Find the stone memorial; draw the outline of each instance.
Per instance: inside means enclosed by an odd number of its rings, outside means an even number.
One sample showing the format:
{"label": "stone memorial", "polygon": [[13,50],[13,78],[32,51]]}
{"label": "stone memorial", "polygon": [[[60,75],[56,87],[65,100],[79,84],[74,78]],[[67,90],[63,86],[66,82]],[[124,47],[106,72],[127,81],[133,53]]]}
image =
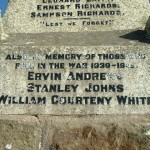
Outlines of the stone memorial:
{"label": "stone memorial", "polygon": [[150,9],[148,0],[126,0],[128,1],[120,0],[31,0],[10,0],[10,4],[4,20],[5,20],[6,32],[32,33],[53,32],[80,32],[84,31],[88,32],[93,31],[104,31],[121,30],[136,29],[134,28],[144,27],[148,17],[149,17],[149,13]]}
{"label": "stone memorial", "polygon": [[148,31],[147,27],[150,9],[150,5],[148,0],[64,0],[10,0],[8,8],[5,15],[2,19],[0,29],[1,40],[0,45],[0,92],[0,150],[150,150],[150,61],[150,41],[146,37],[144,29]]}

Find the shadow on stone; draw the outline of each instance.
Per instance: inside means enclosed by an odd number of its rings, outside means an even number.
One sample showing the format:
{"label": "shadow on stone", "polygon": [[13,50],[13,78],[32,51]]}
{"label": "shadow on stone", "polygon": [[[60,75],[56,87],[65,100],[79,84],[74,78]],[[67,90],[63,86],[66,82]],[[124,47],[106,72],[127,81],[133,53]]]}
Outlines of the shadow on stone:
{"label": "shadow on stone", "polygon": [[144,43],[149,43],[150,45],[150,39],[147,38],[146,31],[141,30],[137,30],[132,32],[131,32],[127,34],[120,36],[120,38],[122,38],[132,40],[138,41]]}

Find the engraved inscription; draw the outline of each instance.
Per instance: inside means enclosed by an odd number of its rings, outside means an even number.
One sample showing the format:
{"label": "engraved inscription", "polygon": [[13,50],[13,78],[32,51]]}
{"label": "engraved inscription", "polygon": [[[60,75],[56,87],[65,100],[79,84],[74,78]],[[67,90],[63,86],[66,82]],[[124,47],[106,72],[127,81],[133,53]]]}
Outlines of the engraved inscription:
{"label": "engraved inscription", "polygon": [[[31,18],[37,18],[43,26],[50,27],[67,26],[74,26],[78,25],[83,26],[107,26],[112,25],[115,20],[118,16],[125,15],[123,14],[125,13],[121,12],[119,3],[115,0],[98,0],[94,1],[90,0],[82,0],[84,1],[78,0],[42,0],[39,4],[35,6],[37,11],[31,12]],[[107,18],[107,19],[104,18],[108,17]],[[57,21],[54,20],[58,19],[57,20]]]}

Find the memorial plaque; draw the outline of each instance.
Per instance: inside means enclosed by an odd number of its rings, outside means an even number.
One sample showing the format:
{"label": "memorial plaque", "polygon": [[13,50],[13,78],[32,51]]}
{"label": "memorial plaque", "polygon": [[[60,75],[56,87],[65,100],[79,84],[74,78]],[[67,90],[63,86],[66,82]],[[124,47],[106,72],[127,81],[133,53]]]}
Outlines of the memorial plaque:
{"label": "memorial plaque", "polygon": [[0,79],[1,83],[0,92],[1,90],[0,101],[1,105],[0,114],[48,114],[61,115],[80,114],[84,115],[89,114],[139,114],[149,113],[150,98],[149,77],[149,53],[150,47],[142,46],[89,46],[91,47],[83,46],[50,46],[46,47],[42,46],[30,46],[23,47],[6,47],[1,50],[1,67],[0,65],[1,74]]}
{"label": "memorial plaque", "polygon": [[[150,47],[148,39],[144,35],[149,32],[149,16],[150,8],[148,0],[44,0],[10,0],[8,9],[0,25],[0,127],[0,150],[12,149],[17,150],[97,150],[101,149],[108,150],[149,150],[150,144],[149,136],[150,136],[150,79]],[[145,33],[143,30],[146,24]]]}
{"label": "memorial plaque", "polygon": [[84,31],[88,32],[93,31],[105,31],[120,30],[124,30],[140,28],[144,28],[149,15],[150,10],[149,1],[147,0],[130,0],[126,1],[122,0],[31,0],[10,0],[7,12],[5,16],[5,32],[17,32],[21,33],[22,32],[30,33],[53,32],[80,32]]}

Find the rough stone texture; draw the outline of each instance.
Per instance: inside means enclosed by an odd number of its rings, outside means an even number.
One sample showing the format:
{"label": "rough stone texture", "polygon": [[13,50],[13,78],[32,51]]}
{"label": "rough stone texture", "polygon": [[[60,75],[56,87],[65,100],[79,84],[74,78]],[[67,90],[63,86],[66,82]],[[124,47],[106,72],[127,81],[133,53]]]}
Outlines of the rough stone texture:
{"label": "rough stone texture", "polygon": [[[42,105],[36,104],[37,105],[27,104],[8,104],[9,97],[6,103],[1,105],[0,114],[51,114],[55,115],[70,114],[111,114],[109,113],[118,114],[134,114],[145,113],[149,114],[149,102],[143,105],[139,104],[131,105],[119,105],[116,99],[116,95],[124,95],[138,97],[149,97],[149,44],[144,43],[134,40],[134,36],[140,38],[145,34],[141,31],[126,31],[120,32],[114,31],[116,32],[107,32],[102,37],[103,32],[93,33],[89,36],[91,34],[83,34],[80,38],[80,34],[72,35],[68,38],[68,34],[25,34],[15,34],[11,36],[5,41],[1,42],[1,74],[0,78],[1,82],[0,91],[1,89],[1,95],[7,95],[11,97],[11,98],[15,97],[16,103],[21,96],[24,102],[25,97],[29,97],[29,100],[32,96],[35,97],[46,97],[46,104]],[[51,70],[47,67],[45,70],[37,69],[37,63],[42,62],[48,63],[56,62],[56,60],[45,60],[44,55],[48,53],[62,53],[66,54],[68,53],[83,54],[92,53],[99,54],[97,53],[107,54],[122,53],[126,55],[133,53],[136,54],[145,54],[146,58],[144,59],[130,59],[120,60],[119,62],[133,63],[139,66],[138,68],[130,69],[118,69],[114,67],[107,69],[89,69],[91,68],[83,69],[73,69],[74,72],[95,72],[118,73],[116,74],[122,73],[124,76],[123,80],[113,80],[109,79],[105,81],[86,81],[85,80],[81,81],[68,81],[67,78],[70,70],[66,65],[65,69],[51,69]],[[95,105],[91,104],[85,105],[58,104],[56,105],[52,104],[51,96],[55,94],[61,96],[75,97],[78,96],[100,96],[98,97],[105,96],[112,97],[111,105]],[[32,82],[36,84],[59,84],[63,86],[66,84],[72,85],[73,84],[78,84],[79,86],[76,92],[41,92],[27,92],[27,85]],[[87,87],[90,82],[93,82],[93,84],[124,84],[124,91],[120,93],[116,92],[110,93],[112,92],[85,92],[85,88]],[[48,81],[36,81],[28,80],[27,76],[29,71],[42,72],[48,73],[51,72],[62,72],[62,80],[56,81],[46,80]],[[42,56],[40,60],[33,60],[29,59],[25,60],[5,60],[7,54],[27,54],[32,57],[35,54],[39,54]],[[15,69],[15,62],[29,62],[35,65],[35,69]],[[90,63],[92,60],[74,60],[74,62],[82,62],[82,61]],[[118,63],[118,60],[110,60],[105,60],[105,62]],[[63,62],[67,65],[70,61],[64,60],[57,60],[57,62]],[[91,62],[102,62],[96,58]],[[73,45],[77,45],[78,42],[82,40],[83,39],[79,46],[70,46]],[[110,39],[106,43],[104,42],[106,39]],[[57,44],[55,43],[58,42],[58,46],[52,46]],[[68,46],[61,46],[66,44]],[[133,40],[127,40],[132,38]],[[13,111],[11,110],[13,105]],[[127,36],[128,38],[124,40]],[[95,42],[92,41],[93,38]],[[93,46],[98,45],[100,46]]]}
{"label": "rough stone texture", "polygon": [[28,116],[5,116],[1,115],[0,118],[0,150],[39,150],[40,146],[41,136],[41,130],[39,122],[37,118],[36,117]]}
{"label": "rough stone texture", "polygon": [[13,115],[5,116],[1,115],[0,118],[0,150],[150,150],[150,115],[115,115],[83,116],[45,116],[43,115],[35,117],[31,116],[23,116]]}
{"label": "rough stone texture", "polygon": [[73,32],[65,33],[61,32],[51,33],[41,33],[35,34],[21,33],[9,34],[9,38],[7,38],[7,40],[1,42],[0,45],[1,46],[43,46],[91,46],[128,46],[126,45],[133,46],[135,45],[140,46],[149,46],[145,43],[150,43],[150,40],[146,39],[145,34],[146,33],[142,30],[127,30],[123,31],[119,31],[95,32],[79,32],[71,33]]}
{"label": "rough stone texture", "polygon": [[150,150],[150,116],[127,116],[121,115],[123,116],[108,115],[110,116],[102,115],[97,116],[79,117],[71,117],[67,116],[61,117],[53,117],[39,116],[40,121],[43,125],[42,142],[42,150]]}
{"label": "rough stone texture", "polygon": [[[139,66],[131,73],[126,69],[122,72],[126,74],[126,78],[121,82],[127,86],[125,93],[131,95],[136,94],[140,96],[149,96],[149,57],[150,46],[148,44],[150,41],[145,39],[145,33],[142,31],[129,30],[125,31],[103,32],[98,31],[115,30],[122,30],[129,29],[144,28],[149,15],[150,6],[148,0],[130,0],[126,1],[122,0],[116,0],[112,2],[119,4],[120,8],[114,8],[121,11],[121,15],[112,17],[107,16],[91,18],[94,20],[101,20],[107,21],[114,18],[114,23],[112,23],[107,26],[81,26],[78,20],[76,21],[78,25],[72,26],[65,25],[70,21],[62,20],[63,18],[55,17],[46,19],[38,18],[31,18],[31,12],[37,11],[37,5],[41,3],[41,1],[35,0],[10,0],[8,9],[4,19],[5,33],[41,33],[39,34],[12,34],[6,41],[1,41],[0,45],[1,63],[0,68],[1,72],[0,81],[0,90],[1,94],[8,94],[15,97],[31,95],[29,96],[41,95],[41,93],[27,93],[26,88],[27,82],[27,73],[30,69],[14,70],[14,64],[20,60],[9,61],[5,61],[6,54],[13,54],[26,53],[28,54],[39,53],[43,55],[45,52],[80,53],[117,53],[146,53],[146,60],[134,60]],[[0,104],[0,150],[85,150],[150,150],[150,115],[140,115],[143,114],[149,114],[149,105],[139,106],[127,106],[119,107],[113,104],[112,106],[72,106],[68,107],[68,105],[58,106],[52,106],[49,100],[47,106],[34,105]],[[64,23],[62,27],[44,27],[45,22],[50,23],[51,20],[51,23],[62,22]],[[26,114],[30,115],[34,114],[37,116],[23,116],[15,115],[5,116],[1,114]],[[77,32],[83,32],[81,33],[46,33],[49,32],[60,32],[58,31]],[[59,115],[61,116],[39,115],[40,114],[50,114]],[[106,113],[111,115],[90,115],[93,114],[103,114]],[[80,81],[81,87],[86,85],[85,80],[83,85]],[[36,63],[40,61],[34,61],[28,60],[32,63]],[[83,94],[80,89],[77,93]],[[123,115],[126,114],[132,114],[138,114],[136,115]],[[64,85],[65,80],[60,84]],[[62,116],[65,114],[69,115],[71,116]],[[121,115],[112,115],[113,114],[123,114]],[[92,33],[88,31],[97,31]],[[76,10],[70,9],[74,12]],[[112,95],[115,96],[116,92]],[[44,70],[45,72],[50,70]],[[90,69],[88,71],[92,72]]]}
{"label": "rough stone texture", "polygon": [[[53,32],[80,32],[87,31],[85,32],[94,31],[107,31],[133,29],[140,28],[144,28],[147,20],[149,16],[150,5],[148,0],[115,0],[110,2],[106,0],[102,1],[89,2],[85,0],[78,2],[61,2],[63,3],[58,2],[54,3],[52,0],[52,3],[42,3],[42,0],[10,0],[8,8],[6,14],[4,18],[5,32],[10,33],[18,32],[21,33],[30,33]],[[73,16],[66,16],[60,17],[53,14],[52,17],[31,17],[31,12],[42,13],[46,13],[67,12],[73,12]],[[75,4],[101,4],[106,4],[106,8],[91,8],[75,9]],[[90,15],[86,15],[78,16],[77,11],[89,12],[90,11],[98,11],[98,12],[102,11],[104,14],[95,16]],[[56,6],[57,9],[49,10],[41,10],[44,5],[51,6]],[[87,23],[92,21],[96,24],[97,21],[99,25],[90,25]],[[60,5],[64,5],[66,9],[59,9]],[[115,12],[115,15],[110,15],[111,10]],[[75,22],[75,25],[68,25],[68,23],[72,23]],[[67,10],[66,5],[72,5]],[[41,5],[38,11],[37,9],[37,5]],[[110,3],[112,7],[110,8],[107,7]],[[113,4],[118,7],[113,8]],[[77,18],[75,19],[66,19],[68,18]],[[109,12],[105,14],[106,10]],[[83,21],[85,22],[83,26]]]}
{"label": "rough stone texture", "polygon": [[3,22],[1,16],[1,11],[0,13],[0,41],[5,40],[7,40],[5,39],[9,36],[8,35],[4,33],[3,26]]}

